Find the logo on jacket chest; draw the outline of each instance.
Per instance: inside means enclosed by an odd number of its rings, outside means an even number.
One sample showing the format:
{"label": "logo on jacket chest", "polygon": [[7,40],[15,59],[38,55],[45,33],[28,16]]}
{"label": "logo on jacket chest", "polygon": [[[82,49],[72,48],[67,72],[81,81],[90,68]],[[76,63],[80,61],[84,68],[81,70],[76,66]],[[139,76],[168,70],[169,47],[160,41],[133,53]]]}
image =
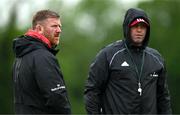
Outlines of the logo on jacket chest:
{"label": "logo on jacket chest", "polygon": [[126,67],[130,65],[125,61],[121,64],[122,67]]}

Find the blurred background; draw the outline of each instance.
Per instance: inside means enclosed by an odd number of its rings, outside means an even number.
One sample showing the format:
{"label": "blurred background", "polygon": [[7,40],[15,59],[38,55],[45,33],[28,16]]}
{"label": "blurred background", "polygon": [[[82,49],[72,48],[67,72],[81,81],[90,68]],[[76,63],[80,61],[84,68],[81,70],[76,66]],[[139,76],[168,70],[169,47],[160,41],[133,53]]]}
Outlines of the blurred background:
{"label": "blurred background", "polygon": [[173,113],[176,114],[180,113],[180,90],[177,89],[180,88],[180,45],[178,45],[180,42],[180,1],[178,0],[1,0],[0,9],[0,85],[0,114],[11,114],[14,112],[13,103],[13,95],[12,72],[12,67],[14,56],[12,49],[12,40],[17,37],[25,33],[31,26],[32,15],[37,11],[41,9],[50,9],[56,11],[60,14],[63,27],[59,45],[60,51],[57,56],[62,69],[67,86],[73,114],[86,114],[84,107],[83,96],[85,81],[87,77],[90,63],[92,62],[95,56],[100,49],[109,44],[123,38],[122,25],[125,13],[126,10],[131,7],[136,7],[144,9],[148,14],[151,20],[151,33],[149,46],[150,46],[158,50],[162,55],[165,58],[169,77],[168,78],[168,82],[171,95]]}

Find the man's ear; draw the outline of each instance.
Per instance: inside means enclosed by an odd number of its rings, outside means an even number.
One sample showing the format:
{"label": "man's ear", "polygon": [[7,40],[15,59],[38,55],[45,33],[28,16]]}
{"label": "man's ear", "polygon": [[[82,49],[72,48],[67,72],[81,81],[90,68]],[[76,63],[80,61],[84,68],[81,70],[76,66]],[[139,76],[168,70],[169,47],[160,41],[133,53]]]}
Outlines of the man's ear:
{"label": "man's ear", "polygon": [[38,33],[42,34],[43,32],[43,26],[39,24],[37,24],[35,28],[37,29],[35,29]]}

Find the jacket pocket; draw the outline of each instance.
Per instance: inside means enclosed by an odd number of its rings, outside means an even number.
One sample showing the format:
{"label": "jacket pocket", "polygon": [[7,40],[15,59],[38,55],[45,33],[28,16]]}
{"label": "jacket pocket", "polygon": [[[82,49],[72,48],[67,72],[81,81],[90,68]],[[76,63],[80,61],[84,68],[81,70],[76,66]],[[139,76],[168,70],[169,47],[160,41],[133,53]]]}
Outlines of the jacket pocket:
{"label": "jacket pocket", "polygon": [[132,67],[131,69],[128,65],[128,67],[121,67],[115,68],[111,70],[111,74],[110,75],[112,79],[117,80],[126,80],[131,79],[131,76],[134,76],[134,72],[132,71]]}

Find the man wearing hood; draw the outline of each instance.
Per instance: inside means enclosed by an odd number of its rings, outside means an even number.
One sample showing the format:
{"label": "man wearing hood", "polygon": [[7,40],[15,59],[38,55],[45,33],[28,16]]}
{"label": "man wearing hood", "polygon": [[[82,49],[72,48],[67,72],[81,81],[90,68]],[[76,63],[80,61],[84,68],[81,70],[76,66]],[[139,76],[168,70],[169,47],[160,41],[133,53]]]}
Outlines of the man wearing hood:
{"label": "man wearing hood", "polygon": [[168,88],[166,81],[166,68],[163,59],[158,51],[147,46],[149,40],[150,30],[150,23],[147,14],[143,10],[131,8],[127,10],[123,24],[124,36],[125,39],[116,42],[109,45],[100,51],[93,62],[90,67],[89,75],[86,83],[84,95],[85,102],[86,108],[88,114],[97,114],[101,113],[106,114],[171,114],[170,98]]}
{"label": "man wearing hood", "polygon": [[58,51],[54,48],[59,44],[59,40],[62,24],[61,26],[60,16],[56,12],[49,10],[41,10],[36,13],[33,18],[32,23],[32,28],[23,35],[18,38],[14,39],[13,44],[13,50],[16,56],[14,63],[13,70],[14,90],[15,98],[14,96],[15,112],[17,114],[45,114],[54,113],[69,114],[71,113],[70,104],[68,98],[66,89],[63,77],[58,61],[55,56]]}

